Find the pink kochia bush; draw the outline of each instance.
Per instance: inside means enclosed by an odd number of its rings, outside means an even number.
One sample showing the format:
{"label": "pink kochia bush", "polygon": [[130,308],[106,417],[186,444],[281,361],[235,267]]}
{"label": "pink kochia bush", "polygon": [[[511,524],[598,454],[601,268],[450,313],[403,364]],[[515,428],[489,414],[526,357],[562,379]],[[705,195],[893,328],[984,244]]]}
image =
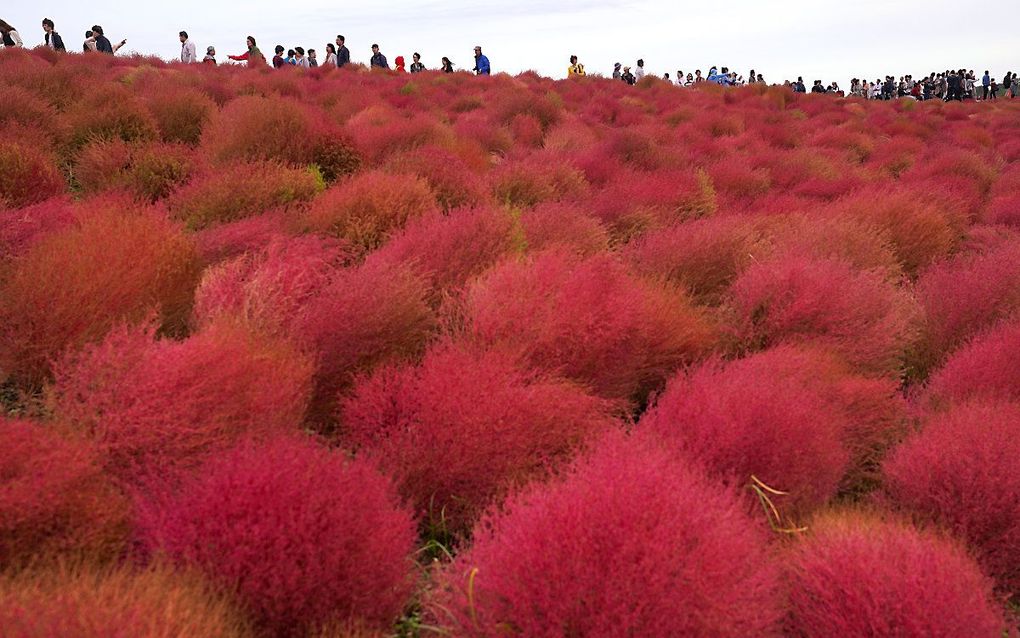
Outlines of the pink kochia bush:
{"label": "pink kochia bush", "polygon": [[1020,350],[1020,321],[1012,320],[984,333],[952,354],[941,368],[933,373],[925,393],[929,406],[938,407],[953,403],[965,402],[974,398],[988,398],[1020,401],[1020,366],[1017,361]]}
{"label": "pink kochia bush", "polygon": [[102,472],[102,465],[94,447],[83,441],[64,438],[48,426],[28,421],[10,420],[0,417],[0,569],[20,566],[34,559],[76,556],[102,560],[115,556],[125,546],[127,533],[127,501]]}
{"label": "pink kochia bush", "polygon": [[359,381],[341,405],[339,420],[344,442],[377,461],[387,474],[395,477],[402,493],[433,526],[445,525],[451,532],[466,533],[482,510],[512,487],[544,474],[597,434],[613,426],[609,402],[590,396],[575,384],[518,367],[512,358],[499,352],[473,354],[453,347],[441,346],[427,355],[420,366],[386,367]]}
{"label": "pink kochia bush", "polygon": [[896,375],[902,367],[907,348],[913,337],[915,309],[906,295],[884,279],[881,272],[856,270],[844,262],[795,256],[785,256],[753,264],[733,283],[731,293],[738,320],[738,332],[751,347],[759,347],[785,343],[813,343],[833,349],[861,372],[877,375]]}
{"label": "pink kochia bush", "polygon": [[925,636],[951,638],[966,636],[994,638],[1005,635],[1004,615],[993,600],[990,581],[962,548],[946,540],[899,523],[882,521],[861,514],[832,514],[818,521],[786,556],[784,562],[789,594],[788,635],[820,638],[834,636],[865,638],[873,636]]}
{"label": "pink kochia bush", "polygon": [[782,514],[798,515],[820,506],[834,496],[851,463],[850,445],[851,407],[840,393],[848,376],[822,353],[782,347],[724,365],[713,361],[673,379],[653,407],[644,414],[638,426],[640,434],[656,439],[690,460],[703,464],[710,473],[739,488],[750,484],[753,476],[773,488],[790,494],[774,499]]}
{"label": "pink kochia bush", "polygon": [[621,262],[608,254],[582,260],[564,251],[549,251],[525,260],[508,260],[475,282],[466,293],[465,317],[467,337],[482,346],[513,352],[529,362],[590,386],[597,395],[612,399],[640,399],[679,367],[707,353],[715,344],[714,330],[705,315],[680,290],[644,281],[629,273]]}
{"label": "pink kochia bush", "polygon": [[330,450],[310,440],[288,438],[271,441],[262,446],[242,446],[211,461],[196,480],[177,494],[143,508],[139,522],[143,546],[177,563],[202,569],[210,579],[235,592],[267,635],[301,637],[326,626],[385,631],[394,622],[409,597],[413,585],[411,556],[415,541],[414,523],[409,512],[400,505],[392,484],[366,461],[348,460],[342,452]]}
{"label": "pink kochia bush", "polygon": [[771,560],[764,529],[745,515],[736,496],[661,449],[636,445],[615,433],[562,479],[550,485],[536,485],[510,498],[501,510],[494,510],[476,527],[474,544],[445,570],[427,607],[436,620],[454,636],[503,636],[509,628],[521,636],[775,636],[782,611],[776,568]]}
{"label": "pink kochia bush", "polygon": [[55,414],[69,426],[95,440],[104,455],[110,472],[128,486],[137,486],[150,480],[169,481],[199,466],[206,459],[247,438],[261,438],[299,430],[311,393],[312,362],[285,343],[251,334],[242,327],[224,324],[209,327],[182,342],[164,340],[154,341],[150,330],[117,329],[103,341],[65,359],[58,367],[54,389]]}
{"label": "pink kochia bush", "polygon": [[1020,455],[1020,406],[1014,403],[983,401],[960,406],[928,418],[923,429],[894,451],[884,465],[885,489],[890,501],[924,519],[933,520],[965,539],[987,571],[1008,591],[1020,592],[1020,477],[1015,470],[1016,460]]}

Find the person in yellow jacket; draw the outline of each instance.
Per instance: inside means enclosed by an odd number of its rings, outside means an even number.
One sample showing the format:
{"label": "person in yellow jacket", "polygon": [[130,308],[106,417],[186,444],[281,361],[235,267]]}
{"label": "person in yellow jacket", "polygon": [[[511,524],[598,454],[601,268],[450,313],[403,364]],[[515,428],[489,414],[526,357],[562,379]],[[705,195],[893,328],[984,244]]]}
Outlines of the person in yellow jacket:
{"label": "person in yellow jacket", "polygon": [[568,68],[568,77],[577,76],[585,76],[586,74],[583,64],[578,63],[578,59],[576,55],[570,55],[570,65]]}

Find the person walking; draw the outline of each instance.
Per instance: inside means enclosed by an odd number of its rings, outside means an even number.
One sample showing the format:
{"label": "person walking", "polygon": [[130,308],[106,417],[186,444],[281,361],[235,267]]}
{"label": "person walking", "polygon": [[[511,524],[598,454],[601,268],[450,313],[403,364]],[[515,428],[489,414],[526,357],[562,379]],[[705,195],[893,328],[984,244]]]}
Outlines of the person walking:
{"label": "person walking", "polygon": [[85,39],[83,45],[83,52],[85,53],[96,52],[95,40],[94,33],[90,30],[85,31]]}
{"label": "person walking", "polygon": [[631,68],[629,66],[625,66],[622,73],[621,78],[622,81],[631,86],[635,85],[637,81],[635,75],[631,72]]}
{"label": "person walking", "polygon": [[987,100],[989,96],[989,92],[991,81],[990,75],[988,70],[986,70],[983,76],[981,81],[982,85],[982,100]]}
{"label": "person walking", "polygon": [[307,53],[308,64],[310,68],[317,68],[319,65],[317,58],[317,52],[313,49],[309,49]]}
{"label": "person walking", "polygon": [[284,51],[284,47],[281,45],[276,45],[274,51],[274,56],[272,59],[272,65],[274,69],[279,69],[284,67],[287,63],[283,55]]}
{"label": "person walking", "polygon": [[409,69],[410,73],[419,73],[425,71],[425,67],[421,62],[421,57],[419,53],[415,52],[412,56],[413,61]]}
{"label": "person walking", "polygon": [[333,43],[327,43],[325,48],[327,55],[323,63],[323,67],[337,66],[337,61],[336,48]]}
{"label": "person walking", "polygon": [[42,27],[44,31],[45,46],[56,51],[67,52],[63,41],[60,35],[55,30],[54,22],[51,19],[47,18],[42,21]]}
{"label": "person walking", "polygon": [[615,80],[622,80],[622,67],[621,63],[617,62],[614,65],[614,69],[611,77]]}
{"label": "person walking", "polygon": [[338,68],[342,68],[350,63],[350,54],[349,50],[345,45],[345,37],[342,35],[337,35],[336,40],[336,54],[337,58],[336,63]]}
{"label": "person walking", "polygon": [[482,52],[481,46],[477,46],[474,48],[475,60],[475,65],[474,70],[477,75],[491,75],[491,68],[489,59]]}
{"label": "person walking", "polygon": [[373,54],[370,60],[370,67],[372,68],[389,69],[389,65],[386,57],[380,52],[380,48],[378,44],[373,44],[371,48]]}
{"label": "person walking", "polygon": [[249,68],[257,68],[266,65],[265,58],[257,46],[256,40],[252,35],[246,38],[247,51],[243,54],[235,56],[228,56],[230,60],[239,61],[246,61]]}
{"label": "person walking", "polygon": [[405,60],[403,56],[397,56],[395,59],[395,71],[398,73],[406,73]]}
{"label": "person walking", "polygon": [[124,39],[115,46],[111,44],[110,40],[105,36],[103,28],[99,25],[92,26],[92,38],[94,42],[94,50],[98,52],[113,55],[123,46],[124,46],[128,40]]}
{"label": "person walking", "polygon": [[448,57],[444,56],[442,59],[442,73],[454,73],[454,65]]}
{"label": "person walking", "polygon": [[643,59],[637,59],[637,68],[634,74],[635,80],[639,81],[644,78],[646,73],[645,71],[644,64],[645,64]]}
{"label": "person walking", "polygon": [[206,64],[214,66],[217,65],[216,54],[215,46],[208,46],[206,54],[203,60],[203,64]]}
{"label": "person walking", "polygon": [[295,47],[294,52],[295,53],[294,60],[294,65],[301,68],[310,68],[310,64],[308,60],[305,55],[305,50],[301,47]]}
{"label": "person walking", "polygon": [[569,59],[571,64],[568,67],[568,77],[579,76],[585,76],[586,74],[583,64],[579,64],[577,55],[571,55]]}
{"label": "person walking", "polygon": [[0,19],[0,40],[2,40],[4,48],[23,48],[23,40],[15,28],[4,20]]}
{"label": "person walking", "polygon": [[179,34],[179,39],[182,44],[181,55],[181,62],[185,64],[197,63],[197,52],[196,45],[190,41],[188,33],[182,30]]}

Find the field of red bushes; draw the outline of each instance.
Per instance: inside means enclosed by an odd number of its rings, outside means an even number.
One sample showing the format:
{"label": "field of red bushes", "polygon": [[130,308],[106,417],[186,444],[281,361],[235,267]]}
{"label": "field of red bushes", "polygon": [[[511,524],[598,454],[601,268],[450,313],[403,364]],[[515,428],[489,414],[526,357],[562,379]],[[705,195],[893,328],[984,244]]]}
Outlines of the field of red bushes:
{"label": "field of red bushes", "polygon": [[1020,100],[977,103],[862,102],[763,86],[678,88],[648,77],[635,87],[603,79],[371,73],[364,69],[254,70],[15,50],[0,53],[0,631],[5,636],[596,636],[999,637],[1017,633],[1020,584]]}

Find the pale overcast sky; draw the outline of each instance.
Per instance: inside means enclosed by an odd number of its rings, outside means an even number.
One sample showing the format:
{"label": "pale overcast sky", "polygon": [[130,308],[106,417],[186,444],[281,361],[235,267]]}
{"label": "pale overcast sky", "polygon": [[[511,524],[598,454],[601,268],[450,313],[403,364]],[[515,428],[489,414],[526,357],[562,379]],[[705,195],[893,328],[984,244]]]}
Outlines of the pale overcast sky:
{"label": "pale overcast sky", "polygon": [[426,65],[434,69],[445,54],[461,68],[472,68],[472,46],[482,44],[495,70],[516,73],[529,68],[556,78],[565,75],[569,54],[577,54],[590,72],[610,73],[616,60],[630,66],[642,56],[650,73],[706,71],[713,65],[728,66],[744,76],[753,67],[771,83],[798,76],[846,85],[851,77],[911,73],[916,76],[948,68],[989,69],[999,79],[1007,70],[1020,71],[1020,0],[971,0],[963,3],[944,0],[734,0],[724,3],[704,2],[688,5],[660,0],[526,0],[485,2],[481,0],[358,2],[238,0],[229,3],[193,0],[152,3],[99,0],[63,0],[51,2],[6,2],[0,16],[17,28],[28,46],[42,42],[41,18],[53,18],[68,47],[80,50],[85,29],[100,23],[112,41],[128,38],[125,52],[138,51],[170,59],[179,55],[178,31],[187,29],[202,53],[206,45],[216,45],[220,57],[243,52],[245,35],[255,35],[263,52],[270,56],[274,45],[314,47],[323,58],[324,45],[342,32],[355,61],[368,62],[372,42],[378,42],[389,59],[419,51]]}

